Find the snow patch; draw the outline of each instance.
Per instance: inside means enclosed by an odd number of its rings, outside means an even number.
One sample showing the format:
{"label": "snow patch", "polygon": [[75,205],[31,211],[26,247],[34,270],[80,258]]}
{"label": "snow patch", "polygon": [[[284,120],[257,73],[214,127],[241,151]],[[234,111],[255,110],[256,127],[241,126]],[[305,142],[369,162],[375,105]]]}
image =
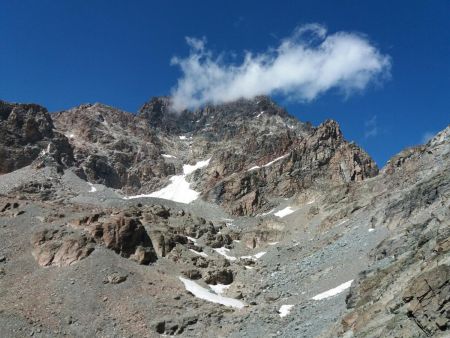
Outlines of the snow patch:
{"label": "snow patch", "polygon": [[280,218],[282,218],[296,211],[289,206],[273,214],[276,216]]}
{"label": "snow patch", "polygon": [[239,258],[244,259],[249,259],[256,260],[260,258],[266,254],[268,252],[260,252],[254,255],[246,256],[242,256]]}
{"label": "snow patch", "polygon": [[261,168],[259,166],[255,166],[251,168],[246,171],[251,171]]}
{"label": "snow patch", "polygon": [[282,305],[279,310],[279,315],[281,318],[285,317],[290,314],[291,309],[295,306],[293,305]]}
{"label": "snow patch", "polygon": [[230,252],[230,250],[224,247],[220,247],[222,248],[218,248],[212,249],[215,251],[226,258],[227,259],[233,261],[237,260],[237,258],[233,256],[230,256],[226,253]]}
{"label": "snow patch", "polygon": [[193,252],[193,253],[203,257],[208,257],[208,255],[204,252],[200,252],[193,249],[189,249],[189,251]]}
{"label": "snow patch", "polygon": [[376,230],[374,228],[370,228],[369,227],[368,232],[372,232]]}
{"label": "snow patch", "polygon": [[92,183],[88,182],[88,184],[90,187],[90,191],[89,191],[90,193],[98,191],[97,190],[97,189]]}
{"label": "snow patch", "polygon": [[344,291],[350,287],[353,281],[354,280],[350,280],[334,288],[324,292],[317,295],[312,298],[314,300],[320,300],[334,296]]}
{"label": "snow patch", "polygon": [[264,111],[262,111],[255,117],[258,118],[263,114],[264,114]]}
{"label": "snow patch", "polygon": [[259,259],[260,258],[267,253],[265,252],[260,252],[252,256],[256,259]]}
{"label": "snow patch", "polygon": [[284,155],[279,157],[268,163],[263,166],[263,167],[267,167],[277,162],[277,161],[281,161],[280,160],[285,158],[290,154],[286,154]]}
{"label": "snow patch", "polygon": [[195,282],[191,280],[182,277],[178,277],[184,284],[186,290],[192,293],[195,297],[211,302],[220,304],[238,309],[242,309],[245,305],[245,303],[235,299],[218,295],[209,291],[209,290],[199,285]]}
{"label": "snow patch", "polygon": [[182,140],[186,140],[188,138],[186,136],[182,135],[178,137],[180,138],[178,139]]}
{"label": "snow patch", "polygon": [[198,240],[192,237],[186,236],[186,238],[194,243],[198,242],[196,241]]}
{"label": "snow patch", "polygon": [[275,209],[273,209],[268,212],[263,213],[259,215],[256,216],[265,216],[270,214],[274,212]]}
{"label": "snow patch", "polygon": [[272,246],[277,244],[280,242],[270,242],[267,244]]}
{"label": "snow patch", "polygon": [[50,152],[50,144],[49,142],[46,148],[47,149],[43,149],[40,154],[43,155],[49,154]]}
{"label": "snow patch", "polygon": [[254,255],[250,255],[238,257],[228,255],[228,254],[230,251],[231,250],[224,247],[220,247],[222,248],[218,248],[212,249],[215,251],[226,258],[227,259],[231,261],[234,261],[238,259],[247,259],[256,260],[260,258],[268,252],[260,252]]}
{"label": "snow patch", "polygon": [[152,197],[170,200],[177,202],[188,204],[197,199],[200,193],[190,188],[190,183],[185,180],[185,175],[175,175],[170,178],[171,183],[165,187],[158,191],[148,194],[143,194],[125,197],[125,199],[133,199],[147,197]]}
{"label": "snow patch", "polygon": [[175,156],[167,154],[161,154],[162,157],[167,158],[177,158]]}
{"label": "snow patch", "polygon": [[[266,167],[270,166],[276,162],[281,160],[282,159],[286,158],[289,154],[284,154],[286,155],[281,156],[266,164],[261,167]],[[251,171],[261,168],[260,166],[255,166],[251,168],[246,171]]]}
{"label": "snow patch", "polygon": [[198,169],[205,167],[210,163],[210,159],[198,162],[194,165],[183,165],[183,175],[175,175],[170,178],[171,183],[165,187],[160,190],[153,192],[149,194],[143,194],[131,196],[124,197],[124,199],[133,199],[147,197],[152,197],[170,200],[177,202],[188,204],[194,201],[199,197],[200,193],[190,188],[190,183],[186,180],[186,176],[191,173]]}
{"label": "snow patch", "polygon": [[187,164],[188,165],[183,165],[183,171],[184,175],[188,175],[194,172],[195,170],[208,166],[211,159],[210,157],[209,159],[202,161],[197,162],[195,165],[191,165]]}
{"label": "snow patch", "polygon": [[218,295],[223,293],[226,289],[230,288],[231,284],[229,285],[220,284],[212,285],[209,284],[208,286]]}

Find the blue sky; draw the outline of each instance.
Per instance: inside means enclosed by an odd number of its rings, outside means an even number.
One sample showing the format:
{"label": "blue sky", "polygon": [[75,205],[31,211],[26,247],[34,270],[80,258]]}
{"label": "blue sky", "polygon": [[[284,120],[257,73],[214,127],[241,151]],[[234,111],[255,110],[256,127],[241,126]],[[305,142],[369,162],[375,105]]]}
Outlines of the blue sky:
{"label": "blue sky", "polygon": [[237,62],[243,58],[244,52],[263,53],[280,45],[280,40],[290,36],[296,28],[309,23],[317,23],[326,27],[331,35],[337,32],[357,33],[383,54],[390,57],[390,78],[370,84],[362,91],[346,96],[335,90],[329,90],[310,101],[299,101],[278,93],[273,97],[301,120],[318,124],[328,117],[338,121],[347,139],[356,141],[381,165],[404,147],[421,143],[425,136],[445,128],[450,122],[450,1],[242,1],[98,1],[5,0],[0,3],[0,100],[40,103],[53,112],[88,102],[102,102],[134,113],[150,96],[170,94],[182,74],[179,66],[170,65],[174,56],[185,58],[190,54],[184,37],[206,38],[208,50],[215,54],[235,55]]}

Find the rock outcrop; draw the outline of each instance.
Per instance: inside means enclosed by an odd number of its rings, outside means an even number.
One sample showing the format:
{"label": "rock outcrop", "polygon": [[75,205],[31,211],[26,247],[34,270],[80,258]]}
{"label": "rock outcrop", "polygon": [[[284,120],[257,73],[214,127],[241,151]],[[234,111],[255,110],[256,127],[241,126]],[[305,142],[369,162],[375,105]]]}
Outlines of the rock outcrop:
{"label": "rock outcrop", "polygon": [[84,229],[95,242],[119,254],[124,257],[129,258],[136,261],[140,264],[148,264],[156,261],[156,256],[152,242],[145,229],[139,219],[125,212],[121,212],[109,217],[102,213],[83,218],[74,223],[75,227]]}
{"label": "rock outcrop", "polygon": [[42,166],[49,162],[53,162],[57,165],[64,167],[72,166],[73,156],[72,149],[65,137],[56,131],[50,115],[44,107],[34,104],[14,104],[0,101],[0,157],[2,160],[0,163],[0,174],[4,174],[29,165],[35,160],[39,160],[38,166]]}
{"label": "rock outcrop", "polygon": [[34,234],[31,241],[33,248],[33,255],[40,266],[48,266],[52,265],[61,267],[62,266],[67,266],[85,258],[95,249],[91,239],[85,235],[73,231],[54,229],[45,229]]}

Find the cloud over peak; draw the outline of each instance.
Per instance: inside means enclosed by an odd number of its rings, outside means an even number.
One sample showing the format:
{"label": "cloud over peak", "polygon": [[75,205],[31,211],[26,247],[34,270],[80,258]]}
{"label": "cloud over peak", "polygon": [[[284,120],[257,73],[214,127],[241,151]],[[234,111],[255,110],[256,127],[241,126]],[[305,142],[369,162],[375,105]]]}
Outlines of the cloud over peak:
{"label": "cloud over peak", "polygon": [[195,108],[207,103],[222,103],[242,98],[251,98],[257,95],[282,94],[293,100],[303,102],[312,100],[331,89],[338,89],[346,96],[364,89],[372,82],[389,75],[390,67],[390,57],[382,54],[363,36],[355,33],[341,32],[329,34],[324,26],[315,23],[297,27],[291,36],[282,40],[277,48],[269,48],[266,52],[257,54],[246,52],[241,64],[229,64],[224,61],[223,55],[215,56],[206,47],[206,39],[185,38],[190,48],[190,55],[184,58],[174,57],[171,63],[180,67],[182,74],[172,91],[173,107],[177,111],[187,108]]}

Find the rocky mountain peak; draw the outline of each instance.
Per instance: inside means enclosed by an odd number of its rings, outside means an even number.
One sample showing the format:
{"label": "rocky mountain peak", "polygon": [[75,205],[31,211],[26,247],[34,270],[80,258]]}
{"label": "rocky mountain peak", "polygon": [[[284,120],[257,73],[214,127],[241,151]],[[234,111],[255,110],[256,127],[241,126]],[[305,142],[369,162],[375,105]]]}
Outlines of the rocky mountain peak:
{"label": "rocky mountain peak", "polygon": [[315,129],[314,133],[318,135],[319,139],[323,140],[325,139],[329,139],[331,138],[337,140],[341,140],[343,139],[343,135],[339,125],[336,121],[328,119],[321,124]]}
{"label": "rocky mountain peak", "polygon": [[154,97],[148,102],[143,105],[139,111],[139,116],[147,120],[151,127],[170,133],[174,134],[198,132],[212,125],[217,121],[224,126],[231,123],[250,121],[263,115],[268,116],[278,116],[282,119],[287,119],[291,118],[284,108],[280,108],[269,96],[258,96],[252,99],[241,99],[227,103],[219,104],[210,104],[195,110],[184,110],[178,113],[170,109],[170,97]]}

